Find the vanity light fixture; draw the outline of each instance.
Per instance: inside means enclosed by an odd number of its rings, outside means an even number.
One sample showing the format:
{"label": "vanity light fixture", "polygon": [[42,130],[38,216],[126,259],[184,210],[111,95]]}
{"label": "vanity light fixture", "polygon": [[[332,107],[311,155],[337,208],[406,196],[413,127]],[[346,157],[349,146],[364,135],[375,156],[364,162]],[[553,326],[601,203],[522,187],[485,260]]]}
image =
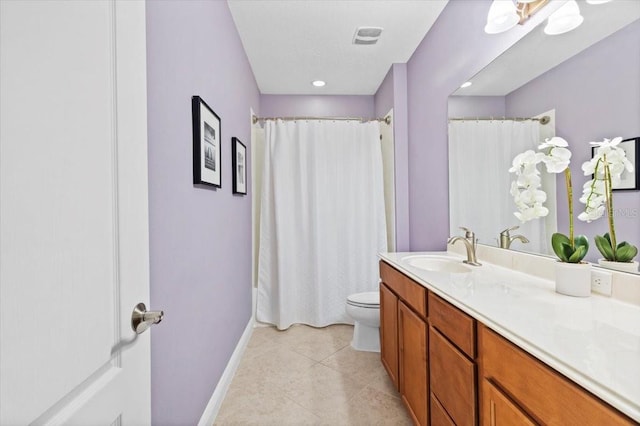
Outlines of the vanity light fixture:
{"label": "vanity light fixture", "polygon": [[326,82],[321,80],[316,80],[312,82],[312,85],[316,87],[322,87],[326,85]]}
{"label": "vanity light fixture", "polygon": [[557,35],[566,33],[580,26],[584,20],[584,17],[580,14],[580,10],[576,0],[570,0],[549,16],[547,23],[544,29],[544,33],[550,35]]}
{"label": "vanity light fixture", "polygon": [[535,13],[548,3],[549,0],[493,0],[487,18],[487,23],[484,30],[489,34],[495,34],[505,32],[519,24],[523,24]]}
{"label": "vanity light fixture", "polygon": [[468,81],[464,83],[460,86],[460,88],[464,88],[468,87],[472,85],[472,82],[470,81]]}

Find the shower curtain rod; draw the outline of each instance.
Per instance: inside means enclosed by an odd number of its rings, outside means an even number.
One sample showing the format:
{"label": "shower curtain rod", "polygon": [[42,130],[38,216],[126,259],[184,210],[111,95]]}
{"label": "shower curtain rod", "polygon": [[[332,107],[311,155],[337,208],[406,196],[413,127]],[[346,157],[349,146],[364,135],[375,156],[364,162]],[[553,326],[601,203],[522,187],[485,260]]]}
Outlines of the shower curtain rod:
{"label": "shower curtain rod", "polygon": [[500,118],[499,117],[481,118],[450,118],[449,121],[495,121],[493,120],[500,121],[528,121],[526,120],[540,121],[540,124],[545,125],[550,122],[550,116],[544,116],[540,118],[530,118],[518,117],[508,118],[504,117]]}
{"label": "shower curtain rod", "polygon": [[386,124],[391,124],[391,117],[387,116],[383,118],[378,118],[369,120],[359,117],[322,117],[308,116],[286,117],[258,117],[254,114],[252,117],[252,123],[255,124],[259,121],[272,120],[294,121],[297,120],[329,120],[350,121],[357,120],[363,122],[367,122],[376,121],[383,122]]}

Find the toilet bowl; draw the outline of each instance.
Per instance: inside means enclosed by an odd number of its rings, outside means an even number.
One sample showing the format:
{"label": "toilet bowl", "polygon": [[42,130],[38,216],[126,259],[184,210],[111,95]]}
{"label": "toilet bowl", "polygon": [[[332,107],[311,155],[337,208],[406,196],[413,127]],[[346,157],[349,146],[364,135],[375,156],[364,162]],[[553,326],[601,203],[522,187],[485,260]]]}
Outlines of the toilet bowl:
{"label": "toilet bowl", "polygon": [[380,299],[378,290],[373,292],[366,292],[353,294],[347,297],[346,312],[354,321],[354,332],[351,345],[355,350],[374,352],[380,352],[380,338],[379,334],[380,318]]}

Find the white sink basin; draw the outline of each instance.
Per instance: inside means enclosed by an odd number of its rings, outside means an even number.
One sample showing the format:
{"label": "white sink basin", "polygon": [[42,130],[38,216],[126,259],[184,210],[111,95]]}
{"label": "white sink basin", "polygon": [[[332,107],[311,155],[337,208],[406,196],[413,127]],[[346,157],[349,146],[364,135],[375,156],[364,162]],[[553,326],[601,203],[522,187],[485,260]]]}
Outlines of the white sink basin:
{"label": "white sink basin", "polygon": [[455,273],[459,274],[471,272],[471,268],[462,264],[460,260],[444,256],[426,255],[417,255],[415,256],[409,256],[402,259],[406,263],[411,266],[428,271],[436,272]]}

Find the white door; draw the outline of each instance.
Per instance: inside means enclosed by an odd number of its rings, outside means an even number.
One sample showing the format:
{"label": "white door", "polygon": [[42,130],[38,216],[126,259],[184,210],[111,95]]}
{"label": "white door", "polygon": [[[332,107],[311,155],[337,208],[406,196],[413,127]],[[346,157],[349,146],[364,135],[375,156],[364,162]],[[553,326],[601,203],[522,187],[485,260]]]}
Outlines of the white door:
{"label": "white door", "polygon": [[131,311],[138,302],[149,303],[147,187],[145,7],[143,1],[40,1],[0,0],[0,425],[52,424],[105,425],[144,425],[150,423],[149,331],[137,336],[131,329]]}

